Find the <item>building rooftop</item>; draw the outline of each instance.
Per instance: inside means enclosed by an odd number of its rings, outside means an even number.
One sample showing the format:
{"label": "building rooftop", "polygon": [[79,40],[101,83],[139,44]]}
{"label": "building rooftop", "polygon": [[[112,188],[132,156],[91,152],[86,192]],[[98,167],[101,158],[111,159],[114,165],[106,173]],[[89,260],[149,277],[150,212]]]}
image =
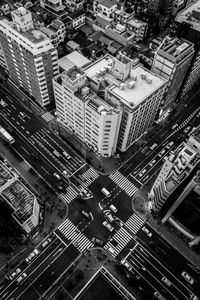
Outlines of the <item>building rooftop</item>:
{"label": "building rooftop", "polygon": [[[112,74],[111,65],[113,60],[113,56],[107,55],[102,58],[89,65],[88,67],[84,68],[86,75],[94,81],[97,82],[102,81],[103,78],[110,82],[111,85],[109,89],[113,94],[125,104],[132,107],[140,103],[149,96],[166,82],[166,80],[150,71],[146,69],[141,65],[137,65],[131,69],[130,75],[124,82]],[[104,75],[96,74],[99,72],[101,73],[102,70],[104,70]]]}
{"label": "building rooftop", "polygon": [[175,20],[180,23],[185,22],[191,25],[195,30],[200,31],[200,0],[194,0],[191,4],[185,7],[185,9],[181,10],[180,13],[178,13]]}
{"label": "building rooftop", "polygon": [[139,28],[145,25],[147,25],[147,23],[142,21],[135,18],[133,18],[127,21],[127,24],[132,26],[136,28]]}
{"label": "building rooftop", "polygon": [[18,180],[18,175],[13,172],[6,167],[2,162],[0,165],[0,194],[2,197],[9,205],[14,211],[11,215],[21,224],[23,224],[32,214],[35,197],[27,187],[22,183]]}
{"label": "building rooftop", "polygon": [[118,2],[114,0],[95,0],[96,2],[108,8],[111,8],[112,6],[117,4]]}
{"label": "building rooftop", "polygon": [[66,55],[66,58],[72,62],[72,63],[78,67],[83,67],[83,66],[88,64],[89,62],[90,64],[90,60],[88,59],[83,55],[77,51],[74,51],[70,53],[71,54]]}
{"label": "building rooftop", "polygon": [[168,36],[163,41],[162,45],[161,45],[159,50],[158,53],[159,54],[165,57],[169,60],[173,62],[178,61],[184,58],[185,58],[186,55],[191,54],[192,48],[194,45],[190,42],[184,39],[172,38]]}
{"label": "building rooftop", "polygon": [[200,143],[200,127],[199,125],[196,129],[191,135],[196,141]]}

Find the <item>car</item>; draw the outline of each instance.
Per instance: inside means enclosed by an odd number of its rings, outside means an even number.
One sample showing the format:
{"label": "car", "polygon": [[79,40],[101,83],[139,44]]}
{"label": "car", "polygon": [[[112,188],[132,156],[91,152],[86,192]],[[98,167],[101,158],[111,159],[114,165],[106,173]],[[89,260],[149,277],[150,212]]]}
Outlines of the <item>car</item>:
{"label": "car", "polygon": [[62,178],[55,172],[53,175],[59,180]]}
{"label": "car", "polygon": [[155,159],[151,161],[149,165],[150,165],[151,168],[156,162],[156,159]]}
{"label": "car", "polygon": [[2,98],[0,101],[0,103],[2,107],[6,107],[7,104],[6,103]]}
{"label": "car", "polygon": [[173,130],[178,127],[178,124],[176,123],[170,128]]}
{"label": "car", "polygon": [[157,147],[157,143],[155,143],[148,149],[153,150]]}
{"label": "car", "polygon": [[166,149],[168,149],[169,150],[174,144],[173,140],[172,142],[170,142],[167,144]]}
{"label": "car", "polygon": [[22,112],[19,112],[20,116],[24,118],[25,116],[26,115]]}
{"label": "car", "polygon": [[110,210],[104,210],[103,212],[105,216],[108,220],[108,221],[112,223],[114,220],[113,216],[112,215]]}
{"label": "car", "polygon": [[161,300],[166,300],[166,298],[161,295],[157,290],[154,294],[155,297]]}
{"label": "car", "polygon": [[139,177],[142,177],[146,171],[146,169],[145,169],[141,171],[139,175]]}
{"label": "car", "polygon": [[21,271],[20,267],[19,269],[18,267],[9,277],[10,280],[14,279]]}
{"label": "car", "polygon": [[101,240],[97,238],[93,237],[92,239],[92,243],[93,243],[99,246],[104,246],[104,241]]}
{"label": "car", "polygon": [[194,279],[185,271],[184,271],[180,274],[192,285],[194,283]]}
{"label": "car", "polygon": [[121,262],[122,266],[123,264],[130,272],[132,269],[132,267],[129,262],[128,262],[124,259],[122,259]]}
{"label": "car", "polygon": [[192,293],[191,295],[190,293],[190,299],[193,300],[198,300],[199,298],[197,296]]}
{"label": "car", "polygon": [[85,216],[89,221],[91,218],[90,214],[83,210],[82,212],[81,210],[82,215]]}
{"label": "car", "polygon": [[149,237],[152,237],[152,234],[149,230],[149,229],[144,226],[142,227],[142,231],[146,233]]}
{"label": "car", "polygon": [[66,170],[62,170],[64,171],[62,172],[64,176],[69,176],[68,172]]}
{"label": "car", "polygon": [[44,248],[50,243],[52,239],[50,238],[49,238],[42,243],[42,247]]}
{"label": "car", "polygon": [[105,227],[111,232],[115,229],[110,225],[112,224],[110,224],[106,221],[105,221],[102,223],[104,227]]}
{"label": "car", "polygon": [[23,273],[17,280],[17,284],[19,284],[27,277],[27,273]]}
{"label": "car", "polygon": [[109,208],[110,208],[110,210],[114,212],[115,214],[118,210],[112,203]]}
{"label": "car", "polygon": [[118,243],[115,239],[111,238],[110,237],[109,241],[112,245],[116,247],[118,244]]}
{"label": "car", "polygon": [[170,282],[165,276],[161,278],[163,279],[162,280],[167,286],[171,286],[172,282],[171,284],[171,280]]}
{"label": "car", "polygon": [[35,257],[39,254],[39,250],[38,249],[34,249],[34,251],[24,260],[28,263]]}
{"label": "car", "polygon": [[166,151],[164,148],[158,155],[158,157],[162,157],[163,155]]}

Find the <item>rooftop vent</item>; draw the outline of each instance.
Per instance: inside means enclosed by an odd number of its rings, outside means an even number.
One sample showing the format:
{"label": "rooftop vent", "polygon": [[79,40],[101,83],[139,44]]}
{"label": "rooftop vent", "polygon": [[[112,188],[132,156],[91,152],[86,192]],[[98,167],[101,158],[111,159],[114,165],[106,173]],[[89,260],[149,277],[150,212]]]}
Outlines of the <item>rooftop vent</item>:
{"label": "rooftop vent", "polygon": [[131,80],[128,84],[128,88],[130,89],[135,87],[135,83],[137,83],[133,80]]}
{"label": "rooftop vent", "polygon": [[90,91],[89,87],[85,87],[81,89],[81,93],[83,96],[88,95]]}
{"label": "rooftop vent", "polygon": [[148,76],[146,76],[146,82],[149,84],[153,83],[152,82],[152,77]]}
{"label": "rooftop vent", "polygon": [[124,90],[125,86],[124,82],[123,84],[122,82],[119,86],[120,91],[121,90]]}
{"label": "rooftop vent", "polygon": [[146,73],[141,73],[141,79],[146,79]]}

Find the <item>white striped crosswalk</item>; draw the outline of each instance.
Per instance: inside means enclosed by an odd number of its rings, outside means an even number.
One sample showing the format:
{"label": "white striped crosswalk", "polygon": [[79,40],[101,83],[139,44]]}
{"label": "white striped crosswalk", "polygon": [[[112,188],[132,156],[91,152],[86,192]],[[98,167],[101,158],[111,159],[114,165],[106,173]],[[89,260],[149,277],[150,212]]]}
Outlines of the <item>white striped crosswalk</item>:
{"label": "white striped crosswalk", "polygon": [[70,186],[66,189],[66,193],[62,193],[58,195],[62,198],[62,199],[68,203],[69,203],[74,199],[75,199],[78,194],[78,192],[71,186]]}
{"label": "white striped crosswalk", "polygon": [[48,122],[52,120],[53,118],[54,120],[54,117],[51,113],[47,112],[43,114],[42,117],[46,122]]}
{"label": "white striped crosswalk", "polygon": [[132,238],[132,237],[122,226],[113,237],[113,239],[117,241],[117,246],[113,246],[109,241],[104,247],[106,250],[110,247],[111,247],[116,251],[111,255],[115,258],[119,254]]}
{"label": "white striped crosswalk", "polygon": [[82,233],[81,232],[69,219],[66,219],[58,228],[61,233],[69,240],[71,240],[72,244],[81,252],[93,246],[93,243]]}
{"label": "white striped crosswalk", "polygon": [[125,222],[124,226],[126,227],[134,233],[132,234],[136,234],[143,225],[146,222],[136,214],[135,213]]}
{"label": "white striped crosswalk", "polygon": [[85,181],[84,184],[86,186],[88,186],[99,177],[99,175],[93,168],[89,168],[86,172],[81,175],[86,179],[86,183]]}
{"label": "white striped crosswalk", "polygon": [[137,190],[138,190],[136,186],[132,183],[118,171],[116,171],[116,172],[110,175],[109,177],[122,189],[131,197],[134,195]]}

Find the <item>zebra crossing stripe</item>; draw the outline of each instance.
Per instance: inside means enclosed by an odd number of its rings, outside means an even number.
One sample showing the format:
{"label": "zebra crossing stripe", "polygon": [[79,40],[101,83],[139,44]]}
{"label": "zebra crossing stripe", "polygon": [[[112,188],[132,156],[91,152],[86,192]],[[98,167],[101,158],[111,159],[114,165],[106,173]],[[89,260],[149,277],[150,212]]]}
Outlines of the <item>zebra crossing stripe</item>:
{"label": "zebra crossing stripe", "polygon": [[62,199],[68,203],[69,203],[74,199],[77,197],[78,193],[78,192],[73,189],[74,188],[70,186],[66,189],[66,193],[62,193],[58,195],[62,198]]}
{"label": "zebra crossing stripe", "polygon": [[138,232],[145,222],[144,220],[140,218],[137,214],[133,214],[125,223],[124,225],[135,234]]}
{"label": "zebra crossing stripe", "polygon": [[46,122],[48,122],[53,119],[54,119],[54,117],[51,113],[47,112],[43,114],[42,117]]}
{"label": "zebra crossing stripe", "polygon": [[83,178],[87,179],[85,180],[87,181],[83,183],[86,187],[88,186],[99,177],[99,174],[92,168],[90,168],[82,174]]}
{"label": "zebra crossing stripe", "polygon": [[81,252],[85,251],[84,250],[89,248],[93,246],[93,243],[81,232],[80,231],[69,219],[66,219],[58,228],[58,229],[67,239],[71,240],[73,245]]}
{"label": "zebra crossing stripe", "polygon": [[118,242],[118,245],[117,246],[113,246],[110,241],[103,247],[107,250],[110,246],[111,247],[115,250],[115,252],[111,254],[115,259],[124,248],[132,238],[132,237],[122,226],[112,238]]}
{"label": "zebra crossing stripe", "polygon": [[138,189],[137,190],[136,186],[132,183],[118,171],[108,176],[113,180],[113,181],[131,197],[133,196]]}

